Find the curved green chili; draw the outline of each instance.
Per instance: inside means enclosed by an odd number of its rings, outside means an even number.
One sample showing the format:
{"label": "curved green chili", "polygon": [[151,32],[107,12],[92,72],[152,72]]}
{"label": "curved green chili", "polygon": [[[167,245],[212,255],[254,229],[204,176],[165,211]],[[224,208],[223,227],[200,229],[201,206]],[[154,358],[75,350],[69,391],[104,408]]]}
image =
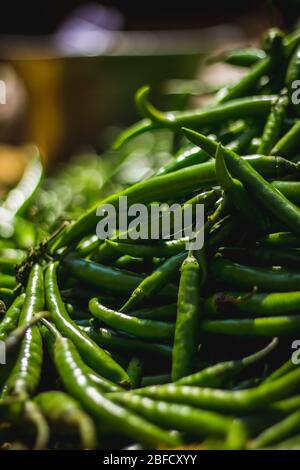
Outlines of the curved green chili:
{"label": "curved green chili", "polygon": [[72,342],[66,338],[59,338],[55,340],[54,356],[55,364],[61,379],[67,391],[78,400],[87,411],[91,415],[99,422],[105,424],[119,433],[123,434],[146,444],[153,446],[160,444],[174,446],[179,444],[179,439],[144,420],[128,410],[114,403],[103,395],[93,384],[89,379],[84,372],[84,364]]}
{"label": "curved green chili", "polygon": [[47,305],[52,317],[53,321],[60,332],[72,340],[82,355],[87,364],[101,375],[115,382],[126,383],[129,379],[127,374],[123,368],[118,364],[103,350],[86,335],[70,318],[62,301],[58,287],[56,277],[57,263],[50,263],[46,271],[45,283],[46,291],[46,297]]}
{"label": "curved green chili", "polygon": [[260,144],[257,150],[257,153],[265,155],[269,155],[280,136],[282,129],[283,122],[285,118],[287,105],[288,105],[288,99],[286,95],[280,95],[277,102],[273,105],[270,113],[266,122],[262,135]]}
{"label": "curved green chili", "polygon": [[[232,174],[240,180],[253,195],[254,198],[268,211],[272,213],[273,217],[283,223],[296,235],[300,236],[300,209],[292,203],[281,193],[269,183],[252,167],[243,159],[236,154],[223,147],[224,157],[227,165]],[[185,128],[184,132],[188,138],[212,155],[215,155],[217,147],[216,143],[208,139],[203,135]]]}
{"label": "curved green chili", "polygon": [[[35,325],[27,330],[21,344],[17,359],[13,369],[5,384],[2,397],[12,396],[15,395],[23,399],[27,399],[36,389],[39,383],[40,379],[43,358],[42,341],[38,327]],[[24,326],[31,321],[34,315],[43,310],[44,304],[44,283],[42,267],[36,263],[31,270],[26,289],[26,295],[19,318],[18,325],[20,327]]]}
{"label": "curved green chili", "polygon": [[0,340],[4,340],[8,334],[16,328],[19,318],[20,314],[25,298],[25,294],[21,294],[21,295],[17,297],[13,303],[7,311],[5,315],[0,323]]}
{"label": "curved green chili", "polygon": [[299,390],[300,382],[300,367],[298,369],[270,383],[264,383],[253,389],[248,389],[236,391],[209,388],[193,387],[182,385],[172,384],[152,386],[138,389],[133,392],[124,392],[124,394],[136,394],[145,396],[159,400],[163,400],[177,403],[181,403],[202,408],[229,413],[243,413],[247,411],[256,411],[260,409],[264,409],[272,403],[288,396]]}
{"label": "curved green chili", "polygon": [[262,359],[272,351],[278,345],[278,341],[276,338],[264,348],[259,351],[241,359],[223,362],[211,366],[191,375],[184,377],[177,381],[177,384],[184,385],[205,387],[214,388],[222,388],[231,379],[245,369],[245,368]]}
{"label": "curved green chili", "polygon": [[123,313],[112,310],[100,304],[97,298],[95,298],[90,300],[89,305],[89,309],[92,315],[104,322],[107,325],[118,330],[120,330],[137,337],[151,339],[155,340],[172,339],[174,335],[174,325],[166,322],[162,322],[155,320],[149,320],[132,317]]}
{"label": "curved green chili", "polygon": [[287,292],[300,290],[300,274],[295,271],[284,269],[279,266],[269,267],[258,267],[248,266],[230,261],[219,256],[218,256],[212,261],[210,269],[211,273],[215,279],[233,287],[251,291],[254,286],[263,291],[278,291]]}
{"label": "curved green chili", "polygon": [[[175,193],[178,198],[181,195],[191,194],[194,191],[198,191],[202,188],[206,188],[216,183],[215,161],[208,161],[208,162],[179,170],[173,173],[151,178],[135,184],[119,193],[113,195],[103,200],[98,202],[86,212],[74,223],[64,228],[51,250],[54,251],[61,247],[74,243],[75,241],[92,232],[96,227],[99,218],[103,213],[101,209],[106,204],[118,205],[120,196],[127,196],[127,201],[128,205],[135,203],[146,203],[155,200],[167,200],[173,197]],[[250,167],[254,168],[266,177],[277,178],[281,176],[296,173],[298,169],[297,165],[280,157],[268,157],[253,155],[241,159],[243,162],[248,161]],[[216,145],[212,148],[210,145],[209,150],[214,157],[216,150]],[[224,154],[226,162],[230,171],[232,171],[230,164],[226,159],[226,155]],[[199,134],[193,132],[197,137],[197,144],[202,145],[198,139]],[[205,138],[205,143],[213,144],[210,140]]]}
{"label": "curved green chili", "polygon": [[161,290],[169,281],[173,280],[174,276],[178,273],[180,265],[187,255],[186,252],[184,252],[177,255],[170,257],[159,266],[137,286],[127,301],[122,307],[120,311],[122,312],[126,312],[134,307],[139,303],[149,298]]}
{"label": "curved green chili", "polygon": [[[270,108],[277,98],[277,95],[254,96],[245,98],[231,99],[228,102],[205,109],[186,111],[162,112],[155,108],[148,100],[150,90],[150,86],[143,86],[136,94],[136,101],[140,114],[150,119],[155,123],[165,127],[174,128],[186,127],[193,128],[200,128],[211,124],[215,125],[231,119],[240,119],[258,116],[262,116],[270,111]],[[260,67],[262,67],[260,62]]]}

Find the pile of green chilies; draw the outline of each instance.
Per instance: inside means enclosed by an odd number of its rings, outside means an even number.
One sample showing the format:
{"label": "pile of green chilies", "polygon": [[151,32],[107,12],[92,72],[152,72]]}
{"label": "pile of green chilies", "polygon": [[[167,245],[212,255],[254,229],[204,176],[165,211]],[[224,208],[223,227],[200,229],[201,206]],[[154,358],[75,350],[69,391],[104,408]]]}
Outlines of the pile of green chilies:
{"label": "pile of green chilies", "polygon": [[[10,448],[21,442],[29,448],[73,449],[160,448],[231,449],[298,448],[300,440],[300,372],[297,349],[300,330],[300,151],[300,109],[294,98],[295,80],[300,78],[300,30],[287,34],[274,28],[266,33],[260,48],[231,51],[218,59],[245,68],[245,76],[235,85],[219,89],[206,108],[161,112],[149,100],[149,87],[144,87],[136,93],[137,109],[143,119],[121,133],[114,146],[118,151],[144,137],[159,143],[164,131],[169,133],[171,160],[139,181],[111,193],[107,192],[89,208],[82,207],[78,218],[75,196],[64,209],[71,222],[54,231],[55,220],[47,215],[40,194],[48,190],[42,183],[43,169],[37,154],[17,187],[3,200],[0,247],[0,339],[6,350],[6,363],[0,366],[0,446]],[[96,235],[99,205],[110,204],[117,208],[120,196],[127,196],[128,204],[178,203],[180,211],[204,203],[203,247],[187,249],[187,238],[177,238],[174,225],[170,240],[134,240],[118,230],[109,239],[99,240]]]}

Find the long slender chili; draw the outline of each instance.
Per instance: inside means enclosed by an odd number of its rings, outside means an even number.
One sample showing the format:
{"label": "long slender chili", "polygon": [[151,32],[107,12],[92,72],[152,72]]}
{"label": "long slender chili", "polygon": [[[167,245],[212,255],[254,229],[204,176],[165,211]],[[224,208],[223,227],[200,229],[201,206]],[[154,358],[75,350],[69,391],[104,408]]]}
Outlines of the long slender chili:
{"label": "long slender chili", "polygon": [[95,343],[82,331],[77,326],[70,318],[61,299],[56,277],[57,263],[50,263],[47,269],[45,280],[47,306],[51,313],[52,318],[58,330],[72,340],[87,363],[89,365],[105,377],[113,381],[121,383],[125,383],[129,381],[126,371],[118,364],[103,350]]}

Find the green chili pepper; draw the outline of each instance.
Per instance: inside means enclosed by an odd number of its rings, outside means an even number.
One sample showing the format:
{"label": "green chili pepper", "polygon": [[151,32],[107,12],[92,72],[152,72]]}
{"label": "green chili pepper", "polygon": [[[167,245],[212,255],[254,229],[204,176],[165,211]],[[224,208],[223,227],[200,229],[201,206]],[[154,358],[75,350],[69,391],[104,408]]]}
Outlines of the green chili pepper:
{"label": "green chili pepper", "polygon": [[187,255],[185,251],[168,259],[163,263],[140,283],[133,292],[130,297],[120,310],[122,312],[126,312],[134,307],[139,303],[149,298],[155,294],[165,286],[168,282],[172,280],[177,273],[182,262]]}
{"label": "green chili pepper", "polygon": [[0,323],[0,340],[4,341],[8,334],[16,328],[19,318],[20,314],[25,298],[25,294],[21,294],[21,295],[17,297],[13,303],[7,311],[5,315]]}
{"label": "green chili pepper", "polygon": [[15,277],[8,274],[0,274],[0,285],[2,288],[6,288],[13,289],[16,287],[17,283]]}
{"label": "green chili pepper", "polygon": [[10,212],[13,217],[17,215],[22,215],[32,200],[35,196],[41,184],[43,176],[43,167],[39,153],[37,147],[32,147],[35,155],[30,162],[27,167],[22,178],[18,184],[14,189],[9,192],[2,206],[2,208]]}
{"label": "green chili pepper", "polygon": [[224,54],[221,58],[222,61],[231,65],[234,65],[242,67],[248,67],[266,58],[266,52],[262,49],[252,47],[252,48],[235,49]]}
{"label": "green chili pepper", "polygon": [[146,421],[122,407],[114,403],[103,395],[93,384],[89,379],[84,372],[84,364],[72,342],[66,338],[57,338],[55,342],[54,353],[55,364],[63,384],[67,391],[81,403],[84,409],[98,421],[105,424],[119,433],[123,434],[144,443],[152,446],[156,446],[160,444],[175,446],[179,444],[179,439]]}
{"label": "green chili pepper", "polygon": [[288,105],[288,99],[286,95],[280,95],[277,102],[273,106],[266,122],[263,132],[260,144],[257,150],[257,153],[265,155],[269,155],[270,154],[280,135],[282,130],[283,122],[285,118],[287,105]]}
{"label": "green chili pepper", "polygon": [[288,199],[295,204],[299,206],[300,204],[300,196],[299,183],[296,181],[272,181],[272,185],[276,188]]}
{"label": "green chili pepper", "polygon": [[56,326],[64,335],[72,340],[88,365],[100,374],[111,380],[122,384],[128,382],[128,376],[121,366],[114,361],[110,356],[95,343],[72,321],[67,313],[61,298],[57,283],[56,275],[57,263],[50,263],[47,269],[45,278],[46,296],[47,305]]}
{"label": "green chili pepper", "polygon": [[138,310],[129,312],[127,314],[133,317],[148,319],[152,320],[171,321],[176,319],[177,307],[176,303],[173,304],[165,305],[159,307],[155,307],[151,308],[151,307]]}
{"label": "green chili pepper", "polygon": [[289,359],[289,360],[282,365],[282,366],[277,369],[272,373],[265,379],[265,382],[270,382],[294,370],[297,366],[297,365],[293,363],[291,359]]}
{"label": "green chili pepper", "polygon": [[[148,100],[150,90],[150,86],[145,86],[136,92],[136,101],[140,114],[152,120],[154,124],[158,124],[163,127],[178,128],[182,127],[197,128],[213,124],[214,125],[224,121],[237,118],[240,119],[258,116],[262,116],[270,111],[270,108],[277,98],[276,95],[256,96],[234,99],[235,90],[230,91],[218,102],[222,103],[210,108],[190,111],[177,111],[164,113],[156,109]],[[255,78],[260,74],[267,70],[270,64],[270,60],[266,59],[258,64],[259,70]],[[240,85],[240,90],[237,96],[242,92],[243,85]],[[221,102],[226,99],[229,102],[223,103]]]}
{"label": "green chili pepper", "polygon": [[270,383],[263,383],[254,389],[250,389],[235,391],[207,388],[185,386],[185,385],[170,384],[147,387],[138,389],[133,392],[124,392],[121,394],[136,394],[146,396],[158,400],[162,400],[189,405],[211,410],[232,413],[244,413],[250,411],[257,411],[260,409],[264,409],[272,403],[288,396],[299,390],[299,386],[300,368]]}
{"label": "green chili pepper", "polygon": [[300,256],[300,249],[278,249],[259,246],[254,248],[238,248],[224,247],[219,250],[223,256],[237,262],[246,263],[256,266],[285,266],[293,268],[297,268],[299,266]]}
{"label": "green chili pepper", "polygon": [[[16,362],[12,371],[6,382],[2,395],[3,398],[14,395],[22,399],[26,399],[35,392],[40,380],[43,357],[42,343],[40,333],[36,325],[27,330],[21,344],[20,350],[18,354]],[[44,285],[43,274],[41,266],[37,264],[31,270],[26,289],[26,295],[19,318],[18,326],[22,327],[32,320],[35,314],[43,310],[44,304]]]}
{"label": "green chili pepper", "polygon": [[248,319],[215,320],[215,321],[206,320],[202,323],[201,328],[202,332],[213,334],[222,334],[235,336],[254,337],[269,337],[290,335],[296,332],[300,331],[300,315],[293,315],[291,316],[261,317],[260,318]]}
{"label": "green chili pepper", "polygon": [[266,221],[264,216],[260,212],[258,208],[254,203],[244,186],[238,179],[233,178],[229,172],[225,162],[221,144],[218,145],[216,155],[216,172],[218,181],[229,200],[230,200],[244,220],[251,227],[258,231],[265,232],[267,231]]}
{"label": "green chili pepper", "polygon": [[96,298],[90,300],[89,305],[89,309],[92,315],[104,322],[107,325],[113,328],[120,330],[137,337],[159,340],[166,339],[172,339],[174,335],[174,325],[166,322],[136,318],[130,316],[123,313],[112,310],[102,305]]}
{"label": "green chili pepper", "polygon": [[248,293],[248,294],[229,292],[223,292],[215,294],[206,300],[205,305],[205,312],[209,315],[229,314],[229,315],[250,317],[257,316],[271,316],[298,313],[300,306],[300,292],[290,292],[286,293],[281,292],[263,293]]}
{"label": "green chili pepper", "polygon": [[172,359],[172,380],[175,381],[191,373],[193,369],[195,357],[197,353],[198,343],[198,328],[200,317],[200,285],[199,264],[191,252],[183,262],[181,268],[181,274],[178,295],[178,302],[176,323]]}
{"label": "green chili pepper", "polygon": [[[85,364],[82,367],[82,369],[85,374],[93,384],[96,387],[102,392],[115,392],[123,389],[117,385],[109,380],[97,374],[95,371]],[[55,326],[51,323],[44,319],[42,321],[45,326],[41,327],[41,332],[49,354],[53,361],[54,359],[54,351],[55,339],[62,336]]]}
{"label": "green chili pepper", "polygon": [[181,385],[198,386],[202,387],[217,388],[223,387],[231,379],[245,369],[245,368],[262,359],[272,351],[278,345],[278,340],[276,338],[264,348],[257,352],[241,359],[223,362],[211,366],[189,376],[182,378],[176,382]]}
{"label": "green chili pepper", "polygon": [[[128,272],[124,272],[116,268],[109,267],[83,259],[71,258],[66,258],[64,262],[66,266],[73,275],[84,282],[105,292],[113,292],[121,294],[131,293],[139,285],[143,278],[136,274]],[[172,300],[176,294],[175,289],[169,285],[166,289],[161,292],[162,297],[165,297]]]}
{"label": "green chili pepper", "polygon": [[297,433],[300,429],[300,411],[297,410],[281,421],[275,424],[261,433],[251,444],[251,449],[256,449],[260,448],[280,442],[280,441]]}
{"label": "green chili pepper", "polygon": [[[131,410],[140,414],[144,417],[155,423],[159,424],[163,423],[165,427],[191,433],[194,435],[201,436],[204,434],[226,437],[229,439],[229,435],[232,430],[232,425],[235,419],[209,411],[201,410],[185,405],[184,406],[157,400],[153,400],[127,393],[129,394],[119,394],[109,395],[112,400],[126,406]],[[240,430],[246,439],[246,431],[240,421]]]}
{"label": "green chili pepper", "polygon": [[127,141],[145,132],[154,130],[159,128],[159,126],[153,123],[152,122],[152,121],[148,119],[144,119],[140,121],[139,121],[123,131],[114,142],[113,147],[115,150],[119,150]]}
{"label": "green chili pepper", "polygon": [[159,176],[177,171],[180,169],[205,162],[211,158],[206,152],[204,152],[197,147],[191,147],[193,148],[186,149],[176,157],[174,158],[156,172],[156,176]]}
{"label": "green chili pepper", "polygon": [[[269,183],[255,170],[244,160],[234,153],[223,147],[224,157],[229,170],[236,177],[242,182],[257,201],[268,211],[272,213],[273,217],[287,226],[296,235],[300,236],[300,209],[286,199],[284,195],[277,190]],[[185,133],[189,139],[203,148],[210,154],[215,155],[217,144],[211,141],[204,136],[193,131],[186,129]]]}
{"label": "green chili pepper", "polygon": [[272,149],[271,154],[274,155],[283,155],[286,157],[290,157],[297,148],[300,141],[300,120],[297,120],[291,128],[275,145]]}
{"label": "green chili pepper", "polygon": [[255,286],[263,291],[279,291],[286,292],[295,291],[300,288],[300,274],[294,271],[289,271],[279,266],[264,268],[266,267],[257,267],[247,266],[224,259],[218,256],[211,262],[211,272],[215,279],[237,288],[250,290]]}
{"label": "green chili pepper", "polygon": [[[137,183],[121,192],[100,201],[91,208],[85,213],[73,224],[63,229],[55,243],[51,248],[52,252],[59,248],[70,244],[93,231],[96,227],[97,222],[99,221],[96,213],[97,209],[105,204],[118,205],[120,196],[127,196],[127,201],[128,205],[135,203],[146,203],[155,200],[166,200],[173,197],[175,192],[177,196],[188,194],[194,191],[198,191],[202,188],[213,185],[216,181],[215,162],[211,161],[191,167],[185,168],[176,172],[153,178]],[[265,157],[253,155],[248,157],[243,158],[242,161],[246,161],[258,171],[267,177],[278,178],[279,176],[291,174],[298,171],[297,165],[279,157]],[[233,171],[226,159],[226,155],[224,154],[226,162],[230,171]],[[216,145],[212,150],[214,157],[216,150]],[[208,138],[205,142],[212,143]],[[102,211],[98,212],[100,218]]]}

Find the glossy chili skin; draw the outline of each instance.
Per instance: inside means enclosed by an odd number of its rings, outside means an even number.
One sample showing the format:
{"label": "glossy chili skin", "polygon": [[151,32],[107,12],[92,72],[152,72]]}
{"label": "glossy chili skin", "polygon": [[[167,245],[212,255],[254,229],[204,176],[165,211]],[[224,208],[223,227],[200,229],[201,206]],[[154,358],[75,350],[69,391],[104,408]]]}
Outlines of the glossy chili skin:
{"label": "glossy chili skin", "polygon": [[23,304],[25,299],[25,294],[21,294],[21,295],[17,297],[13,303],[7,311],[5,315],[0,323],[0,340],[4,340],[9,333],[14,330],[14,329],[17,325],[22,307]]}
{"label": "glossy chili skin", "polygon": [[218,99],[219,103],[223,103],[245,96],[258,81],[259,79],[270,71],[272,64],[272,60],[270,56],[267,57],[257,62],[251,67],[246,75],[235,85],[226,89],[219,100]]}
{"label": "glossy chili skin", "polygon": [[266,58],[266,52],[262,49],[251,47],[252,48],[235,49],[224,54],[222,58],[223,61],[229,64],[243,67],[247,67],[252,65]]}
{"label": "glossy chili skin", "polygon": [[69,395],[61,391],[46,391],[35,396],[33,401],[36,403],[40,410],[46,418],[54,432],[56,432],[64,436],[64,433],[78,434],[80,439],[80,445],[82,449],[94,449],[96,446],[96,431],[95,426],[92,420],[83,410],[79,402],[74,399]]}
{"label": "glossy chili skin", "polygon": [[126,352],[138,352],[139,354],[148,353],[154,354],[156,357],[160,356],[167,359],[171,359],[172,349],[170,345],[148,342],[134,338],[123,336],[111,330],[103,328],[95,328],[90,326],[81,328],[98,344],[102,347],[108,350],[120,350]]}
{"label": "glossy chili skin", "polygon": [[88,413],[94,417],[96,421],[103,423],[120,433],[149,445],[155,446],[161,443],[172,446],[180,444],[178,438],[172,436],[168,433],[144,420],[137,415],[114,403],[103,395],[92,383],[82,370],[83,362],[76,349],[70,340],[66,338],[58,338],[55,343],[55,353],[54,358],[56,367],[60,377],[66,390],[81,403]]}
{"label": "glossy chili skin", "polygon": [[142,387],[151,385],[164,384],[171,382],[171,375],[168,373],[165,374],[149,376],[143,376],[142,378],[141,385]]}
{"label": "glossy chili skin", "polygon": [[121,383],[128,382],[129,378],[125,370],[118,364],[103,350],[86,335],[70,318],[61,299],[56,277],[57,263],[50,263],[46,271],[45,281],[46,297],[47,306],[51,314],[52,319],[59,331],[64,335],[72,340],[88,365],[100,374],[114,382]]}
{"label": "glossy chili skin", "polygon": [[139,309],[129,312],[128,311],[128,315],[135,317],[154,320],[167,321],[175,321],[176,317],[177,309],[177,303],[172,304],[164,305],[158,307]]}
{"label": "glossy chili skin", "polygon": [[251,291],[253,287],[257,286],[260,291],[269,291],[288,292],[300,290],[300,274],[297,272],[292,270],[288,270],[279,266],[271,267],[255,267],[233,262],[217,255],[213,261],[212,261],[210,269],[213,278],[237,289]]}
{"label": "glossy chili skin", "polygon": [[175,381],[191,373],[194,366],[194,361],[197,354],[198,342],[198,334],[201,308],[200,287],[200,281],[199,264],[191,252],[182,263],[178,295],[176,324],[172,357],[172,380]]}
{"label": "glossy chili skin", "polygon": [[263,337],[288,336],[299,331],[300,331],[300,315],[288,315],[282,316],[277,316],[263,317],[244,319],[206,320],[202,322],[201,329],[203,333],[237,336],[246,337]]}
{"label": "glossy chili skin", "polygon": [[261,142],[258,148],[257,153],[265,155],[269,155],[279,138],[282,131],[283,122],[286,114],[286,110],[288,103],[288,99],[286,95],[283,95],[278,98],[278,100],[273,106],[266,122],[261,139]]}
{"label": "glossy chili skin", "polygon": [[[110,261],[116,257],[119,253],[130,254],[133,256],[150,256],[150,252],[154,256],[168,257],[177,254],[182,250],[177,248],[178,239],[157,243],[153,247],[147,244],[147,246],[141,244],[133,245],[123,241],[121,234],[114,237],[115,238],[104,240],[106,241],[99,246],[98,252],[95,257],[98,262],[105,263]],[[205,211],[210,211],[221,196],[221,192],[217,187],[212,190],[202,192],[193,197],[182,204],[179,211],[174,212],[182,217],[184,216],[184,211],[188,206],[192,205],[193,211],[197,204],[205,204]],[[126,235],[130,240],[130,230],[128,230]],[[151,222],[156,223],[155,216]],[[160,236],[162,239],[162,235],[160,232]],[[162,219],[159,216],[159,221]],[[173,222],[174,218],[170,221]]]}
{"label": "glossy chili skin", "polygon": [[288,199],[295,204],[299,206],[300,204],[300,193],[298,181],[289,181],[281,180],[283,181],[278,180],[280,181],[272,181],[272,185],[276,188]]}
{"label": "glossy chili skin", "polygon": [[300,139],[299,135],[300,133],[300,120],[297,120],[295,123],[287,133],[281,137],[281,138],[275,145],[272,149],[271,154],[274,155],[283,155],[287,158],[293,155],[293,152],[297,151],[299,145]]}
{"label": "glossy chili skin", "polygon": [[267,232],[267,226],[266,219],[252,199],[249,195],[245,187],[241,181],[235,178],[233,178],[229,171],[225,162],[222,147],[223,146],[219,145],[216,154],[216,169],[217,179],[224,192],[241,217],[250,227],[256,231],[263,232]]}
{"label": "glossy chili skin", "polygon": [[[86,284],[97,288],[101,291],[119,294],[119,295],[130,294],[135,290],[142,281],[143,277],[137,274],[129,272],[125,272],[117,268],[102,265],[88,260],[70,257],[65,259],[64,264],[70,273]],[[176,295],[176,289],[169,285],[168,288],[162,291],[160,295],[173,300]]]}
{"label": "glossy chili skin", "polygon": [[272,403],[292,395],[299,389],[299,383],[300,371],[299,368],[270,383],[264,383],[253,389],[248,389],[236,391],[187,386],[174,384],[161,385],[142,388],[132,392],[123,392],[126,393],[132,393],[160,400],[177,403],[182,403],[206,409],[229,413],[244,413],[250,411],[256,411],[264,408]]}
{"label": "glossy chili skin", "polygon": [[107,325],[115,329],[123,331],[139,338],[146,338],[154,340],[159,340],[172,339],[174,335],[174,325],[166,322],[162,322],[155,320],[140,319],[136,317],[132,317],[123,313],[115,311],[104,306],[96,298],[90,300],[89,305],[89,309],[93,316],[99,319]]}
{"label": "glossy chili skin", "polygon": [[[139,112],[143,116],[152,120],[153,122],[162,126],[173,128],[187,127],[191,128],[200,128],[212,124],[216,124],[226,120],[247,118],[260,115],[261,116],[269,112],[271,106],[276,99],[276,95],[254,96],[243,98],[234,99],[230,98],[230,101],[215,106],[208,109],[198,109],[190,111],[177,111],[164,113],[156,109],[148,100],[150,89],[147,85],[137,91],[136,98]],[[259,67],[262,67],[261,62]]]}
{"label": "glossy chili skin", "polygon": [[17,283],[15,277],[11,275],[7,274],[0,274],[0,286],[4,288],[14,289],[16,287]]}
{"label": "glossy chili skin", "polygon": [[272,233],[263,237],[259,240],[259,243],[263,246],[268,246],[273,247],[277,249],[277,247],[284,248],[299,248],[300,246],[299,238],[293,234],[289,232],[275,232],[277,233]]}
{"label": "glossy chili skin", "polygon": [[173,279],[179,271],[180,265],[187,255],[185,251],[169,258],[165,261],[148,276],[144,279],[140,283],[133,292],[130,297],[125,304],[121,307],[121,312],[126,312],[133,309],[137,305],[143,301],[155,295]]}
{"label": "glossy chili skin", "polygon": [[[21,344],[17,359],[13,369],[4,386],[2,397],[13,396],[17,396],[23,399],[27,398],[34,393],[39,383],[43,359],[43,353],[41,336],[37,324],[27,330]],[[18,325],[20,327],[24,326],[32,319],[35,314],[43,310],[44,306],[44,281],[42,268],[39,264],[35,264],[31,270],[26,289],[26,295],[19,318]]]}
{"label": "glossy chili skin", "polygon": [[34,155],[17,186],[9,192],[2,206],[4,209],[9,211],[13,216],[22,215],[36,194],[42,182],[44,172],[41,157],[37,147],[32,146],[32,151]]}
{"label": "glossy chili skin", "polygon": [[232,316],[241,318],[246,317],[271,316],[291,314],[298,314],[300,307],[300,291],[294,292],[269,292],[265,293],[261,292],[256,293],[222,292],[216,293],[205,300],[205,311],[208,317],[213,316],[213,317],[222,315],[223,317],[227,318]]}
{"label": "glossy chili skin", "polygon": [[125,273],[118,269],[109,267],[83,259],[70,257],[65,259],[64,263],[69,272],[80,280],[83,281],[92,286],[104,289],[110,291],[110,292],[125,293],[131,292],[139,283],[141,281],[142,277],[135,274]]}
{"label": "glossy chili skin", "polygon": [[182,378],[176,381],[178,384],[183,385],[196,386],[214,388],[221,388],[228,383],[227,382],[247,367],[262,359],[273,350],[277,343],[277,341],[273,341],[263,349],[255,353],[244,358],[230,361],[221,362],[215,365],[213,365],[191,375]]}
{"label": "glossy chili skin", "polygon": [[168,403],[161,400],[155,400],[132,394],[117,394],[109,396],[116,402],[124,405],[134,412],[140,413],[144,417],[157,424],[163,422],[166,427],[170,429],[177,429],[181,431],[190,433],[193,435],[201,436],[204,434],[225,437],[230,433],[231,428],[234,418],[226,416],[210,411],[198,409],[187,405],[183,406],[175,403]]}
{"label": "glossy chili skin", "polygon": [[[240,179],[255,198],[267,211],[271,213],[274,219],[284,224],[296,235],[300,236],[300,209],[288,200],[283,194],[278,191],[269,183],[243,159],[236,154],[223,147],[224,156],[227,166],[234,176]],[[196,132],[186,129],[185,133],[188,138],[203,148],[209,153],[214,155],[217,148],[217,144],[211,141],[204,136]]]}
{"label": "glossy chili skin", "polygon": [[269,382],[275,380],[280,377],[281,377],[294,370],[297,366],[297,365],[293,363],[291,359],[288,359],[284,364],[270,374],[265,380],[265,382]]}
{"label": "glossy chili skin", "polygon": [[[113,195],[97,203],[86,212],[74,223],[64,229],[56,243],[51,249],[54,251],[61,247],[71,244],[83,237],[94,231],[101,215],[101,211],[98,208],[105,204],[119,205],[119,196],[127,196],[128,205],[134,203],[146,203],[155,200],[167,200],[175,194],[179,197],[212,185],[216,182],[215,164],[213,160],[204,163],[185,168],[169,174],[151,178],[135,184],[119,193]],[[242,161],[247,160],[249,164],[266,177],[270,177],[277,178],[281,175],[286,175],[291,174],[297,171],[297,165],[279,157],[273,158],[255,155],[243,158]],[[208,150],[214,157],[216,150],[216,146],[212,147],[210,145]],[[231,172],[230,164],[226,161]],[[201,145],[197,137],[197,144]],[[209,139],[204,140],[209,143]],[[98,209],[98,218],[96,213]]]}
{"label": "glossy chili skin", "polygon": [[300,409],[292,413],[284,419],[268,428],[255,438],[251,445],[251,449],[257,449],[276,444],[281,441],[299,432],[300,428]]}
{"label": "glossy chili skin", "polygon": [[[84,363],[82,370],[92,383],[96,387],[103,393],[110,392],[114,392],[122,390],[120,386],[101,376],[87,365],[88,364]],[[54,354],[55,338],[63,337],[53,324],[48,322],[43,321],[48,325],[45,327],[41,327],[41,333],[48,352],[53,361],[54,358]]]}

